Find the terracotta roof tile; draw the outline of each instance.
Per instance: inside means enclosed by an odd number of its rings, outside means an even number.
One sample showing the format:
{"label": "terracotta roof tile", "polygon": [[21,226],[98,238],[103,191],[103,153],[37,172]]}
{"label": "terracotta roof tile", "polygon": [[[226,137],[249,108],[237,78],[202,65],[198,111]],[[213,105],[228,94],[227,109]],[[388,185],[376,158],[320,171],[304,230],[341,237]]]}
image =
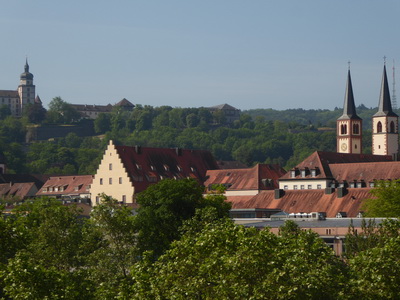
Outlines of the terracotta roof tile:
{"label": "terracotta roof tile", "polygon": [[344,197],[340,198],[337,197],[337,192],[333,192],[332,194],[325,194],[325,190],[287,190],[284,195],[279,199],[275,199],[274,195],[274,191],[263,191],[257,195],[250,198],[246,197],[228,197],[228,201],[232,203],[232,209],[257,208],[280,209],[288,213],[296,213],[303,212],[307,213],[316,212],[326,212],[327,217],[335,217],[338,212],[346,212],[348,217],[356,217],[361,209],[362,200],[373,197],[370,194],[370,188],[354,188],[352,189],[348,189],[348,193]]}
{"label": "terracotta roof tile", "polygon": [[[391,156],[378,155],[362,154],[348,154],[332,152],[328,152],[316,151],[307,158],[302,162],[295,167],[300,170],[306,168],[311,169],[318,168],[319,172],[315,178],[330,178],[333,176],[330,169],[330,165],[334,164],[338,164],[351,163],[351,164],[364,162],[382,162],[393,161]],[[289,172],[280,178],[279,180],[292,179]],[[309,178],[312,176],[309,174],[304,178]],[[295,177],[301,178],[299,174]]]}
{"label": "terracotta roof tile", "polygon": [[217,169],[218,167],[216,162],[212,155],[209,151],[201,150],[193,150],[173,148],[157,148],[121,146],[115,146],[121,160],[135,187],[136,193],[144,190],[152,183],[156,182],[150,181],[145,176],[151,172],[157,177],[156,183],[163,178],[185,178],[189,177],[197,179],[202,185],[206,178],[206,174],[207,170]]}
{"label": "terracotta roof tile", "polygon": [[[242,169],[234,169],[212,170],[207,171],[208,178],[204,184],[207,187],[214,184],[220,184],[227,185],[229,190],[250,190],[271,189],[278,188],[277,179],[286,173],[281,167],[277,165],[262,164],[258,164],[252,168]],[[268,187],[261,181],[264,179],[272,179],[272,186]]]}
{"label": "terracotta roof tile", "polygon": [[345,164],[329,164],[334,179],[340,182],[344,180],[348,182],[353,181],[358,181],[363,180],[367,183],[376,180],[391,180],[400,179],[400,161],[393,161],[389,162],[376,162]]}
{"label": "terracotta roof tile", "polygon": [[[91,184],[93,179],[93,175],[80,175],[78,176],[57,176],[51,177],[47,180],[42,189],[40,189],[37,193],[38,196],[53,195],[67,195],[76,194],[76,195],[89,193],[89,188]],[[43,188],[48,188],[45,192]],[[47,190],[52,187],[52,191]],[[57,191],[54,189],[57,188]]]}

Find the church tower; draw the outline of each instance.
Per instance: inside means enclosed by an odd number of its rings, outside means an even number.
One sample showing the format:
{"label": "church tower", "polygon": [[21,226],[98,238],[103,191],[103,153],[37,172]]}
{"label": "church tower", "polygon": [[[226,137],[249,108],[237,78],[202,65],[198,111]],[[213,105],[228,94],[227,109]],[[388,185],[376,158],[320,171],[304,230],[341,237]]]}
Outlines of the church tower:
{"label": "church tower", "polygon": [[18,103],[18,110],[17,108],[16,113],[17,117],[22,115],[22,111],[26,104],[32,104],[34,103],[35,95],[35,85],[33,85],[33,74],[29,72],[29,65],[27,60],[26,58],[26,63],[24,68],[24,72],[20,76],[20,84],[18,87],[18,92],[20,100],[20,103]]}
{"label": "church tower", "polygon": [[398,115],[393,112],[391,102],[386,71],[386,63],[384,66],[381,87],[378,111],[372,118],[372,154],[377,155],[388,155],[397,156],[399,139],[398,134]]}
{"label": "church tower", "polygon": [[346,89],[342,116],[337,119],[337,153],[354,153],[358,154],[362,153],[362,120],[356,113],[350,71],[349,67],[348,73]]}

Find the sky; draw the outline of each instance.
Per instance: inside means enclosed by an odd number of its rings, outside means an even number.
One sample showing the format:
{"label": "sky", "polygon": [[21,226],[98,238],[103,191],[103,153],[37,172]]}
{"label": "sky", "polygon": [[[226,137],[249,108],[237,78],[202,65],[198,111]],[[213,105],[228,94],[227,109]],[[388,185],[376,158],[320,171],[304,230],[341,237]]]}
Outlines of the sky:
{"label": "sky", "polygon": [[396,66],[396,85],[400,94],[400,0],[340,0],[332,1],[310,0],[185,0],[83,0],[56,1],[52,0],[0,0],[0,89],[16,91],[27,56],[37,93],[46,107],[53,97],[59,96],[65,101],[75,104],[114,104],[124,98],[135,104],[180,107],[206,107],[227,103],[242,110],[268,108],[280,110],[300,108],[307,109],[331,109],[343,106],[349,60],[356,104],[377,107],[385,55],[391,91],[393,79],[393,60]]}

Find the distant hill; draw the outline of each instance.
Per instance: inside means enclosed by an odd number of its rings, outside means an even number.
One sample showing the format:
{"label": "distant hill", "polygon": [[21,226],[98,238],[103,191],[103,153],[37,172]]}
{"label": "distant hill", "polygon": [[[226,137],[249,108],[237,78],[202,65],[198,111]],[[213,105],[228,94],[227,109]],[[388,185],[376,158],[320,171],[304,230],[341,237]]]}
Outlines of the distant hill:
{"label": "distant hill", "polygon": [[[334,128],[336,125],[336,120],[342,113],[342,108],[336,108],[334,110],[320,109],[312,109],[308,110],[302,109],[289,109],[285,110],[263,109],[255,109],[243,111],[242,113],[250,115],[254,120],[258,117],[264,117],[266,121],[276,121],[278,120],[287,123],[296,123],[304,125],[314,125],[314,127],[329,127]],[[368,108],[362,104],[356,108],[358,114],[363,120],[363,128],[367,130],[371,129],[371,117],[377,112],[377,107],[373,108]],[[400,116],[400,109],[395,110],[395,112]]]}

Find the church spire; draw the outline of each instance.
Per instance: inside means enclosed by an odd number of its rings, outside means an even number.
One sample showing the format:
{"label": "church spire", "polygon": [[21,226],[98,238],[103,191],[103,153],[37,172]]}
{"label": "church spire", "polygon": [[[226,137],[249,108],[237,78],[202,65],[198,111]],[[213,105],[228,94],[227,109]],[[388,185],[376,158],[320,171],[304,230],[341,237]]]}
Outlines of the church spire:
{"label": "church spire", "polygon": [[386,69],[386,62],[384,65],[381,87],[378,111],[374,116],[398,116],[393,112],[392,108],[388,83]]}
{"label": "church spire", "polygon": [[348,72],[346,88],[343,109],[343,113],[341,117],[339,117],[339,120],[350,119],[360,119],[360,118],[356,113],[356,109],[354,99],[351,77],[350,72],[350,67],[348,71]]}
{"label": "church spire", "polygon": [[28,73],[29,71],[29,66],[28,61],[26,56],[26,63],[24,67],[25,73]]}

